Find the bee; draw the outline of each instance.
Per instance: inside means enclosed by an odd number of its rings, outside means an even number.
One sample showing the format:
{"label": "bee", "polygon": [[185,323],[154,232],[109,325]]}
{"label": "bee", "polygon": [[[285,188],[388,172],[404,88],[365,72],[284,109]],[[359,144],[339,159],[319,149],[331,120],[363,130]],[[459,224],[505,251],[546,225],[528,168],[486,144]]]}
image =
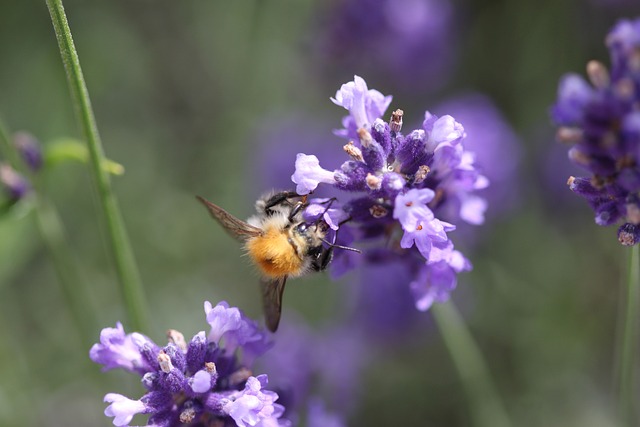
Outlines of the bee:
{"label": "bee", "polygon": [[[308,205],[307,196],[301,196],[294,192],[284,191],[270,193],[260,198],[256,203],[256,213],[245,222],[233,216],[220,207],[199,196],[195,196],[208,210],[213,218],[230,234],[244,244],[245,250],[261,274],[260,283],[266,324],[269,330],[273,332],[277,330],[280,320],[284,288],[288,277],[300,277],[312,271],[324,271],[332,259],[334,247],[360,252],[356,249],[341,246],[324,240],[330,227],[322,218],[312,223],[305,221],[302,214]],[[333,199],[329,199],[326,203],[328,210]]]}

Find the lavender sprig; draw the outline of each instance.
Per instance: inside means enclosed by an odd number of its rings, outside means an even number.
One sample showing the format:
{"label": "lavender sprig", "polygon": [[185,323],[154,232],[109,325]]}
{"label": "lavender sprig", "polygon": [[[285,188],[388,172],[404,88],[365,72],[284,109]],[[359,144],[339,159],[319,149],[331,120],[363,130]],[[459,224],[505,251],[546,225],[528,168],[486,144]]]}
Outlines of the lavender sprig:
{"label": "lavender sprig", "polygon": [[[471,269],[471,264],[455,247],[448,234],[456,229],[454,223],[462,221],[474,225],[483,223],[487,202],[476,193],[489,185],[488,180],[476,167],[474,154],[464,149],[462,143],[466,135],[463,126],[449,115],[438,117],[426,111],[421,128],[402,133],[404,111],[395,109],[388,123],[381,118],[392,101],[391,97],[369,89],[362,78],[355,76],[354,81],[344,84],[331,100],[350,112],[342,121],[343,127],[334,133],[350,140],[343,148],[350,159],[334,171],[323,169],[315,155],[298,154],[292,179],[299,194],[308,194],[325,185],[355,195],[350,200],[333,201],[327,209],[327,199],[312,200],[305,213],[309,220],[321,217],[338,234],[334,237],[340,245],[352,245],[357,242],[364,247],[362,256],[344,251],[337,253],[332,265],[333,273],[343,273],[359,262],[379,265],[392,262],[400,262],[413,278],[409,284],[417,309],[427,311],[433,304],[446,302],[457,283],[457,274]],[[491,381],[486,365],[471,336],[449,302],[447,306],[437,307],[438,325],[471,399],[475,422],[479,426],[509,426],[508,417]],[[464,359],[455,353],[463,351],[469,359]]]}
{"label": "lavender sprig", "polygon": [[604,226],[622,223],[618,229],[618,241],[625,246],[632,246],[628,279],[623,331],[619,354],[619,417],[624,426],[637,426],[637,415],[634,409],[637,398],[634,381],[637,355],[637,335],[639,315],[640,272],[637,245],[640,241],[640,24],[640,18],[620,20],[607,35],[606,44],[609,50],[611,62],[610,71],[599,61],[591,61],[586,65],[590,84],[577,74],[568,74],[562,78],[558,91],[558,99],[551,112],[553,118],[558,125],[557,139],[571,145],[568,156],[573,162],[587,171],[588,175],[583,177],[569,177],[568,184],[570,189],[587,200],[595,213],[595,223]]}
{"label": "lavender sprig", "polygon": [[117,323],[115,328],[106,328],[101,331],[100,341],[91,348],[90,359],[104,366],[103,371],[119,368],[139,375],[146,392],[140,399],[131,399],[116,393],[107,393],[103,399],[109,404],[104,414],[112,418],[114,426],[127,426],[137,414],[149,415],[147,426],[165,427],[187,425],[196,427],[236,425],[240,427],[253,426],[266,427],[289,426],[289,422],[281,418],[285,408],[276,402],[279,396],[266,388],[268,381],[267,375],[254,375],[250,369],[254,359],[264,353],[272,345],[267,334],[237,308],[222,302],[214,306],[207,301],[204,305],[207,323],[211,326],[210,332],[200,331],[187,343],[180,332],[173,330],[167,331],[168,345],[160,347],[147,337],[138,333],[126,334],[121,324]]}

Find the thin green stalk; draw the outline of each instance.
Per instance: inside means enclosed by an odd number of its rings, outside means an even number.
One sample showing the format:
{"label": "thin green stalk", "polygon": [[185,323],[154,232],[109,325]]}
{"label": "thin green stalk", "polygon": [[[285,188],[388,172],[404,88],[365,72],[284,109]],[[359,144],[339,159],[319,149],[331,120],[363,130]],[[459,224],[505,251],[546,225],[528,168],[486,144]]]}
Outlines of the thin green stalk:
{"label": "thin green stalk", "polygon": [[636,403],[638,398],[636,391],[636,386],[637,348],[639,315],[640,291],[640,283],[639,246],[635,245],[631,248],[630,255],[626,301],[626,305],[622,344],[620,355],[619,383],[620,387],[619,404],[619,413],[621,425],[625,427],[637,427]]}
{"label": "thin green stalk", "polygon": [[490,376],[489,370],[477,345],[452,301],[441,304],[435,304],[431,309],[444,341],[461,380],[471,407],[471,413],[475,427],[510,427],[509,418]]}
{"label": "thin green stalk", "polygon": [[35,203],[35,212],[37,225],[53,263],[62,292],[80,337],[83,347],[87,349],[95,342],[98,323],[94,311],[91,307],[89,294],[86,285],[81,282],[77,270],[74,266],[73,257],[66,239],[63,225],[54,206],[43,196],[37,184],[37,177],[31,175],[20,159],[17,149],[11,142],[5,127],[0,122],[0,150],[6,157],[13,168],[29,178],[36,191],[32,196]]}
{"label": "thin green stalk", "polygon": [[110,245],[116,268],[126,311],[133,329],[143,331],[147,330],[147,309],[142,285],[127,233],[112,189],[109,174],[100,167],[105,157],[79,60],[61,0],[46,0],[51,17],[68,80],[71,96],[81,128],[87,143],[90,156],[90,168],[97,186],[101,207],[105,217],[110,241]]}

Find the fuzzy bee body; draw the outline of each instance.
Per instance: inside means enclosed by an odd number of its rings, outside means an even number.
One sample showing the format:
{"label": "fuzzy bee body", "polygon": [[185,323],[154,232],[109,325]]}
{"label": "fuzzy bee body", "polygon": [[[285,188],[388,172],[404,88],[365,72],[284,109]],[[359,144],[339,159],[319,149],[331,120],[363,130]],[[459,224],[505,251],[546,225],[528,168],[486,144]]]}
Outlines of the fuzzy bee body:
{"label": "fuzzy bee body", "polygon": [[320,220],[313,223],[307,223],[301,214],[308,205],[306,197],[290,192],[275,192],[262,197],[256,203],[257,213],[245,222],[233,216],[218,206],[198,196],[198,200],[204,204],[215,219],[234,237],[244,243],[247,253],[261,273],[261,283],[263,302],[267,327],[273,332],[277,330],[281,314],[282,297],[287,277],[299,277],[310,271],[320,271],[326,268],[332,257],[332,247],[324,248],[323,243],[329,227],[324,221]]}

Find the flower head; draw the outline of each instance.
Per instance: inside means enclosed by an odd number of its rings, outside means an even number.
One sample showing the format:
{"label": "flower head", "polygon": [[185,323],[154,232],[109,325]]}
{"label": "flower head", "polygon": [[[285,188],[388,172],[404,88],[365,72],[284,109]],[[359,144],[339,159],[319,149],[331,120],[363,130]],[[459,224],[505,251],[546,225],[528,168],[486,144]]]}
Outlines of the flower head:
{"label": "flower head", "polygon": [[551,111],[552,117],[559,127],[557,137],[561,141],[570,144],[569,158],[589,174],[584,177],[570,177],[568,181],[569,188],[586,199],[595,213],[595,223],[604,226],[622,222],[618,237],[622,244],[629,245],[638,243],[632,231],[640,222],[640,215],[636,215],[640,193],[640,112],[637,107],[640,97],[640,18],[635,20],[622,20],[616,24],[607,37],[606,42],[611,58],[611,69],[596,61],[591,61],[586,68],[590,84],[578,75],[570,74],[562,78],[558,91],[558,99]]}
{"label": "flower head", "polygon": [[[284,408],[276,402],[278,395],[266,389],[267,375],[253,376],[248,362],[268,347],[266,336],[253,321],[245,317],[241,311],[223,302],[215,306],[206,301],[205,306],[206,319],[211,326],[211,333],[199,332],[187,343],[179,332],[171,329],[168,333],[169,343],[162,348],[140,333],[126,334],[120,322],[115,327],[102,330],[100,343],[93,346],[90,352],[90,358],[107,369],[120,368],[139,374],[146,393],[137,401],[115,393],[105,395],[105,401],[111,404],[104,410],[116,426],[127,426],[135,414],[149,414],[148,425],[168,426],[191,425],[211,425],[206,423],[217,420],[222,424],[233,423],[238,426],[278,426]],[[242,350],[243,358],[239,358],[236,350]]]}
{"label": "flower head", "polygon": [[[464,127],[450,115],[437,116],[426,112],[421,128],[402,133],[403,110],[394,110],[388,123],[381,118],[392,98],[368,88],[363,79],[356,76],[354,81],[343,85],[332,101],[348,110],[349,114],[343,120],[344,129],[335,133],[350,139],[343,151],[350,157],[335,171],[320,169],[318,157],[299,153],[293,178],[298,187],[299,194],[306,194],[322,185],[353,194],[349,201],[339,196],[340,204],[335,203],[328,209],[310,204],[306,215],[324,215],[324,219],[341,236],[350,236],[350,242],[377,241],[380,245],[371,244],[369,249],[363,254],[366,262],[395,258],[400,251],[407,269],[416,273],[412,286],[418,307],[428,307],[424,294],[436,295],[431,301],[442,301],[455,286],[457,273],[470,269],[469,261],[460,264],[459,259],[462,255],[455,251],[447,233],[455,230],[455,222],[462,221],[476,225],[483,222],[487,202],[476,193],[488,186],[488,179],[477,169],[473,153],[465,150],[463,144],[466,134]],[[333,265],[343,273],[353,262],[338,262],[344,251],[336,251],[336,259]],[[428,292],[416,291],[428,287]],[[440,253],[447,249],[447,257]]]}

